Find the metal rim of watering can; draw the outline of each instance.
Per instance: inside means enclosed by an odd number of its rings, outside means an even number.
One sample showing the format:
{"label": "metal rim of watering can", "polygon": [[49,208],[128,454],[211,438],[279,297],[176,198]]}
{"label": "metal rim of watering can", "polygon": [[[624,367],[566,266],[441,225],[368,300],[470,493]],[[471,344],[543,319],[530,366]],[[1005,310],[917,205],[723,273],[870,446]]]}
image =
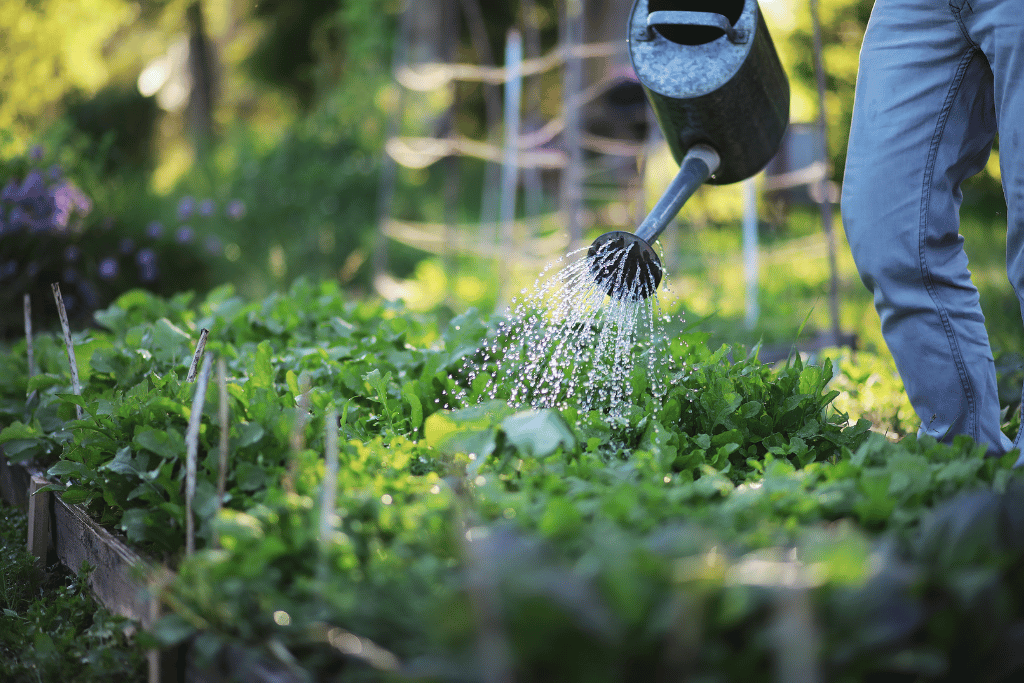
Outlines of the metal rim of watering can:
{"label": "metal rim of watering can", "polygon": [[[598,284],[611,298],[641,300],[650,297],[657,289],[663,277],[663,271],[659,257],[651,245],[642,238],[628,231],[610,231],[601,235],[593,242],[588,250],[589,269]],[[635,288],[631,283],[645,270],[648,277],[640,280]],[[613,254],[625,254],[624,261]]]}
{"label": "metal rim of watering can", "polygon": [[746,31],[734,27],[727,17],[722,14],[711,12],[675,11],[662,10],[653,12],[648,15],[646,27],[642,28],[637,37],[642,40],[653,40],[656,34],[655,26],[661,25],[684,26],[699,26],[721,29],[731,43],[738,44],[747,43],[748,37]]}

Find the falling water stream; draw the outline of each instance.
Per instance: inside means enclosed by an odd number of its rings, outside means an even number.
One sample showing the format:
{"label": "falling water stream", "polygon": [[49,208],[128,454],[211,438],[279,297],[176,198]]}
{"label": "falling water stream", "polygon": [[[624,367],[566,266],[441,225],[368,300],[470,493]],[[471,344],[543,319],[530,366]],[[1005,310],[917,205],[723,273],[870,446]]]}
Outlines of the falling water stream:
{"label": "falling water stream", "polygon": [[[574,405],[582,413],[596,409],[614,417],[625,417],[635,390],[645,388],[658,398],[665,394],[665,367],[668,346],[653,274],[647,268],[628,267],[631,247],[618,250],[604,250],[586,255],[586,248],[573,252],[546,267],[531,288],[523,289],[520,296],[511,303],[506,318],[463,367],[477,401],[504,398],[513,406],[564,409]],[[466,389],[456,402],[463,405],[472,402]]]}

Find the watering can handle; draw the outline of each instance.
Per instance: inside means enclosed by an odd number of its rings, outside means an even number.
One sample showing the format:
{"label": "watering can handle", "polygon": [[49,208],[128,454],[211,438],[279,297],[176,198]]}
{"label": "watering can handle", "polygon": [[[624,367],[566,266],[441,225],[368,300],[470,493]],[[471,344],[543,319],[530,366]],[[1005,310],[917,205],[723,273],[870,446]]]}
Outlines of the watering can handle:
{"label": "watering can handle", "polygon": [[731,42],[738,44],[747,42],[745,32],[735,29],[726,16],[711,12],[673,11],[655,11],[648,15],[647,23],[648,35],[654,26],[660,25],[700,26],[717,28],[723,31]]}

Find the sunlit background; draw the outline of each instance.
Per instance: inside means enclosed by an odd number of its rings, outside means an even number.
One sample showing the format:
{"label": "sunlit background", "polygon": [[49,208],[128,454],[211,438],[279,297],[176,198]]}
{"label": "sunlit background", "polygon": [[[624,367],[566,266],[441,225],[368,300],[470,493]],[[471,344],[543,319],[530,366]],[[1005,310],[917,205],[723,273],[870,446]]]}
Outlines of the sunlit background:
{"label": "sunlit background", "polygon": [[[248,297],[282,289],[297,277],[337,279],[354,297],[382,296],[446,316],[474,307],[487,311],[509,303],[542,269],[609,229],[634,229],[677,169],[634,84],[624,41],[630,0],[523,0],[515,3],[445,0],[359,2],[279,0],[0,0],[0,299],[4,300],[0,335],[17,335],[19,292],[60,280],[82,325],[93,311],[130,287],[144,286],[167,295],[229,284]],[[760,4],[791,85],[791,133],[782,155],[754,179],[757,236],[756,289],[750,287],[742,241],[745,184],[701,188],[660,240],[668,277],[660,299],[677,324],[705,330],[711,343],[730,341],[786,348],[841,332],[843,341],[885,354],[875,313],[849,259],[836,204],[832,204],[836,268],[831,269],[821,197],[839,198],[858,53],[872,0],[765,0]],[[965,187],[964,234],[999,358],[1016,352],[1022,345],[1020,313],[1003,271],[1005,213],[995,152],[987,170]],[[816,154],[821,109],[815,69],[814,7],[820,21],[828,159]],[[510,76],[520,63],[520,96],[510,97]],[[830,313],[830,285],[836,283],[838,320]]]}

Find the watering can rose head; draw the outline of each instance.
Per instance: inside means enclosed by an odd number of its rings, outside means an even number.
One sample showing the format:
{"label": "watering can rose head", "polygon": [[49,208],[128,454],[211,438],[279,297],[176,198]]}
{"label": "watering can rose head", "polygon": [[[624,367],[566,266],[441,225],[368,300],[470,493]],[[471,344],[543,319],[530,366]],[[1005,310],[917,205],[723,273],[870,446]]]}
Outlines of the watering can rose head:
{"label": "watering can rose head", "polygon": [[590,274],[594,277],[598,287],[614,298],[637,300],[646,299],[655,292],[662,279],[663,273],[660,260],[652,247],[643,239],[632,233],[624,231],[611,231],[600,236],[592,243],[587,256]]}

